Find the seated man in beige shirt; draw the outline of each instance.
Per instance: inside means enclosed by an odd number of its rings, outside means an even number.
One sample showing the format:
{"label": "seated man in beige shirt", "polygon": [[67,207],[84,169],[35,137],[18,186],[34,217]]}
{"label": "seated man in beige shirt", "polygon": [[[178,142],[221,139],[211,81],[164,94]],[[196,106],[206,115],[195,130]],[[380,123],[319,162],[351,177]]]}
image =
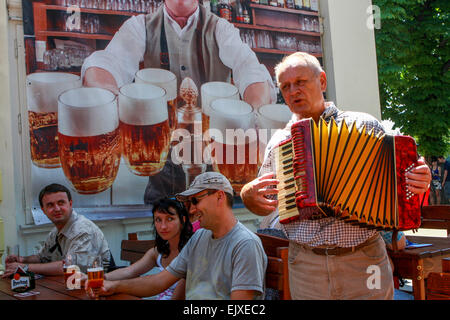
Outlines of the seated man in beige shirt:
{"label": "seated man in beige shirt", "polygon": [[55,226],[47,238],[44,245],[38,254],[24,257],[15,255],[11,255],[7,256],[5,261],[6,267],[3,277],[7,277],[14,273],[18,266],[28,265],[28,270],[37,274],[50,275],[63,275],[63,260],[69,254],[76,257],[76,265],[80,268],[82,272],[86,272],[89,256],[102,256],[103,263],[106,270],[113,263],[108,244],[101,230],[90,220],[81,215],[77,214],[72,208],[72,201],[70,191],[64,186],[57,184],[52,184],[45,187],[39,194],[39,201],[42,210]]}

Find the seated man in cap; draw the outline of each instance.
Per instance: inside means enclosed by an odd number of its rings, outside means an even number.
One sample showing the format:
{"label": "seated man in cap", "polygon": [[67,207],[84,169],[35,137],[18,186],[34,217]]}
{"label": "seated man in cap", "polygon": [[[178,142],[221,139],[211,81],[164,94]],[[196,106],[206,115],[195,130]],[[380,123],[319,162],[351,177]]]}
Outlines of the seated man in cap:
{"label": "seated man in cap", "polygon": [[267,257],[263,249],[260,239],[237,220],[232,213],[233,197],[233,190],[231,184],[222,174],[215,172],[206,172],[196,177],[189,189],[176,196],[189,204],[189,210],[197,214],[202,228],[195,232],[189,241],[178,255],[165,270],[157,274],[133,279],[114,281],[105,281],[99,295],[109,295],[115,293],[125,293],[142,297],[152,296],[165,290],[181,278],[186,279],[186,300],[213,299],[221,299],[225,300],[236,299],[262,299],[264,295],[264,282],[267,263]]}
{"label": "seated man in cap", "polygon": [[103,265],[106,270],[112,266],[113,262],[109,247],[103,233],[98,226],[88,219],[83,216],[76,213],[72,208],[72,200],[70,192],[65,186],[58,184],[50,184],[41,190],[39,197],[40,206],[44,213],[55,226],[48,236],[43,247],[38,254],[24,257],[15,255],[10,255],[5,259],[6,268],[4,277],[11,275],[19,265],[28,265],[28,270],[38,274],[49,275],[63,275],[63,260],[68,254],[76,258],[76,265],[80,267],[81,271],[86,272],[88,261],[88,256],[101,256],[103,261]]}

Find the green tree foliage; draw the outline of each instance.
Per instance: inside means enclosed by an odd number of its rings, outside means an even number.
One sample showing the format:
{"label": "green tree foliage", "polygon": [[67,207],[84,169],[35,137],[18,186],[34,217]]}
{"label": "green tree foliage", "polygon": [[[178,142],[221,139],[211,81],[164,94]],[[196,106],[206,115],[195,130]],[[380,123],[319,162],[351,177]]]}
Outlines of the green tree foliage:
{"label": "green tree foliage", "polygon": [[450,55],[449,30],[450,0],[373,0],[373,5],[380,7],[381,17],[381,28],[375,30],[377,52],[380,95],[383,119],[391,119],[403,133],[415,137],[419,145],[419,152],[426,156],[447,154],[450,150],[449,144],[450,138],[450,84],[449,77]]}

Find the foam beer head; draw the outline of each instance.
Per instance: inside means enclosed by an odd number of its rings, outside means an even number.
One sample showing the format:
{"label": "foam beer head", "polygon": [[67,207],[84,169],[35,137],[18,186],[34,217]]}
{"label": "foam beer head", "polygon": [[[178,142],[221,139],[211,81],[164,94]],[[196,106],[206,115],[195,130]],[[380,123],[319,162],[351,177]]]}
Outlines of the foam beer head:
{"label": "foam beer head", "polygon": [[41,113],[48,112],[57,112],[58,108],[58,96],[63,92],[69,89],[81,87],[82,84],[80,76],[68,73],[58,72],[41,72],[37,73],[33,73],[28,75],[26,79],[26,86],[28,110]]}
{"label": "foam beer head", "polygon": [[236,86],[226,82],[215,81],[211,82],[204,83],[201,87],[201,100],[202,112],[210,117],[211,109],[211,104],[214,100],[222,98],[234,99],[239,100],[239,92]]}
{"label": "foam beer head", "polygon": [[132,125],[151,125],[160,123],[168,119],[167,103],[165,90],[157,86],[144,83],[131,83],[121,87],[119,93],[119,119],[123,122]]}
{"label": "foam beer head", "polygon": [[269,105],[264,105],[257,109],[257,118],[256,122],[259,129],[283,129],[292,117],[292,113],[288,106],[284,104],[267,104]]}
{"label": "foam beer head", "polygon": [[162,88],[166,91],[167,97],[167,101],[171,101],[177,97],[177,79],[174,73],[164,69],[152,68],[146,68],[138,71],[135,76],[135,83],[146,83],[155,85]]}
{"label": "foam beer head", "polygon": [[60,95],[58,101],[58,131],[63,135],[75,137],[82,137],[95,136],[111,132],[118,128],[119,122],[116,96],[111,91],[101,88],[83,87],[83,88],[70,89]]}
{"label": "foam beer head", "polygon": [[227,134],[227,129],[233,129],[231,130],[242,129],[245,131],[255,128],[255,117],[252,106],[244,101],[231,99],[218,99],[213,101],[211,105],[210,126],[211,129],[219,130],[225,138]]}

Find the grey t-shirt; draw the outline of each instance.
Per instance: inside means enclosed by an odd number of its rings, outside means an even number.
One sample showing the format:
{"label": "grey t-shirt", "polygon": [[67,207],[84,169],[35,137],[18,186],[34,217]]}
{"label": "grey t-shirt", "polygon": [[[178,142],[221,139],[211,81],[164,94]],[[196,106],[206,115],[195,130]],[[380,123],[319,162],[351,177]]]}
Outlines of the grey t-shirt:
{"label": "grey t-shirt", "polygon": [[252,290],[257,291],[256,299],[264,299],[264,289],[265,273],[267,265],[267,258],[259,237],[238,221],[231,231],[222,238],[213,239],[211,230],[201,229],[197,230],[179,254],[166,269],[177,277],[186,279],[186,300],[220,299],[229,300],[232,291],[239,290]]}

